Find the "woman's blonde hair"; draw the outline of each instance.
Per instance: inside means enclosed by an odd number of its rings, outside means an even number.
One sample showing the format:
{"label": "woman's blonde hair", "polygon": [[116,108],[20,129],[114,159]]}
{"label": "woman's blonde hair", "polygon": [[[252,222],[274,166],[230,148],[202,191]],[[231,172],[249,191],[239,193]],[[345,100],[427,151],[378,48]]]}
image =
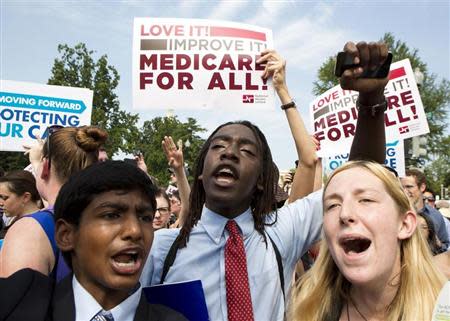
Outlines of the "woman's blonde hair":
{"label": "woman's blonde hair", "polygon": [[[431,253],[425,240],[421,233],[416,229],[411,237],[400,242],[401,266],[400,278],[398,290],[393,300],[388,307],[386,313],[386,321],[430,320],[436,300],[441,289],[446,280],[442,274],[434,267]],[[290,319],[298,321],[335,321],[339,320],[342,310],[348,300],[351,285],[338,269],[330,253],[326,242],[322,241],[319,256],[311,270],[307,272],[293,289],[289,314]],[[382,181],[388,193],[397,205],[399,216],[413,209],[399,181],[393,174],[379,164],[366,161],[351,161],[336,169],[330,177],[324,189],[324,194],[331,180],[339,173],[352,168],[362,168],[374,175]]]}

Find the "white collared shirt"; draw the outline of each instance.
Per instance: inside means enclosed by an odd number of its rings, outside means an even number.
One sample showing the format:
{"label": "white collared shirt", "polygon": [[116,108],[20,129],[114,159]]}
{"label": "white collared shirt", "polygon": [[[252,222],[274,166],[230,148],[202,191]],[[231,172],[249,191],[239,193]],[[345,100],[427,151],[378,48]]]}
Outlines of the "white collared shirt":
{"label": "white collared shirt", "polygon": [[[170,283],[197,279],[201,280],[205,295],[210,320],[228,320],[225,283],[225,269],[224,250],[229,234],[225,227],[228,219],[204,207],[202,213],[201,220],[192,229],[187,247],[178,250],[176,258],[165,279],[165,283]],[[234,218],[242,233],[244,245],[246,253],[249,282],[255,320],[284,320],[285,304],[282,291],[275,252],[269,240],[265,243],[261,234],[255,230],[253,217],[250,208]],[[322,189],[304,198],[285,206],[277,211],[278,218],[277,223],[265,227],[266,233],[270,235],[281,254],[284,272],[286,298],[289,298],[289,289],[295,265],[305,251],[320,238],[323,217],[322,204]],[[143,286],[159,284],[165,259],[171,245],[179,233],[179,229],[161,229],[156,233],[149,257],[145,265],[140,279]],[[267,216],[268,223],[274,220],[273,216]]]}
{"label": "white collared shirt", "polygon": [[[75,321],[89,321],[99,312],[103,309],[95,299],[78,281],[74,274],[72,281],[76,316]],[[141,296],[141,285],[127,298],[118,305],[109,311],[113,316],[115,321],[133,321]]]}

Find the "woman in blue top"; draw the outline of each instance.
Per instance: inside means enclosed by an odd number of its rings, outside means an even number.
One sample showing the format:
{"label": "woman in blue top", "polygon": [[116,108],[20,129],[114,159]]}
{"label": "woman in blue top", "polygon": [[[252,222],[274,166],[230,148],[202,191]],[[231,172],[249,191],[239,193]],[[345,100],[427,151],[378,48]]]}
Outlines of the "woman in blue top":
{"label": "woman in blue top", "polygon": [[10,219],[9,224],[0,230],[0,239],[3,239],[8,229],[19,219],[25,215],[38,211],[42,208],[40,195],[36,188],[36,181],[34,177],[30,172],[23,170],[11,171],[6,175],[0,178],[0,206],[4,210],[4,215]]}
{"label": "woman in blue top", "polygon": [[54,225],[52,213],[54,203],[61,187],[72,174],[96,162],[98,158],[98,150],[106,142],[107,134],[104,130],[94,127],[88,126],[76,128],[72,127],[63,128],[59,126],[49,127],[47,138],[44,144],[37,145],[27,148],[27,152],[36,175],[37,188],[43,200],[47,202],[48,206],[46,210],[35,213],[23,218],[12,226],[5,238],[0,258],[0,277],[7,277],[20,269],[29,268],[36,270],[46,275],[52,274],[56,260],[56,246],[54,242]]}

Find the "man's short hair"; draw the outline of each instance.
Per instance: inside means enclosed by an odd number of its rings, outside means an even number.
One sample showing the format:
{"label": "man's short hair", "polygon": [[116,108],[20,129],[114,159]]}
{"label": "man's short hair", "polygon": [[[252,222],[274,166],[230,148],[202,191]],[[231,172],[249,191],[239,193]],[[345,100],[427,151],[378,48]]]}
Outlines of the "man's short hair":
{"label": "man's short hair", "polygon": [[[93,200],[97,195],[114,190],[127,191],[140,191],[153,208],[156,209],[156,203],[155,196],[157,189],[149,177],[140,169],[135,166],[126,163],[122,161],[107,161],[94,164],[78,172],[71,176],[61,189],[56,200],[54,208],[55,222],[59,219],[64,219],[65,221],[78,227],[82,214],[85,209]],[[63,253],[66,262],[70,265],[70,253]]]}
{"label": "man's short hair", "polygon": [[179,194],[179,190],[173,190],[170,196],[170,197],[174,197],[175,198],[179,201],[181,202],[181,199]]}
{"label": "man's short hair", "polygon": [[419,187],[423,184],[427,185],[426,184],[426,178],[424,174],[421,170],[414,168],[410,168],[412,169],[407,169],[405,172],[405,176],[411,176],[415,177],[415,180],[417,184]]}

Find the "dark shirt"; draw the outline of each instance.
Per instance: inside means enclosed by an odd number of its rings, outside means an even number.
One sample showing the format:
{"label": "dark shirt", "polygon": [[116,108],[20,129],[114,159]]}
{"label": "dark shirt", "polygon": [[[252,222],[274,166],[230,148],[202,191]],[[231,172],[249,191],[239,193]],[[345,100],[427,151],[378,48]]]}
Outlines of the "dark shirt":
{"label": "dark shirt", "polygon": [[436,209],[429,206],[430,205],[425,205],[421,212],[422,213],[430,219],[433,223],[436,234],[442,244],[442,250],[447,250],[450,244],[449,235],[448,235],[443,215],[437,210]]}

